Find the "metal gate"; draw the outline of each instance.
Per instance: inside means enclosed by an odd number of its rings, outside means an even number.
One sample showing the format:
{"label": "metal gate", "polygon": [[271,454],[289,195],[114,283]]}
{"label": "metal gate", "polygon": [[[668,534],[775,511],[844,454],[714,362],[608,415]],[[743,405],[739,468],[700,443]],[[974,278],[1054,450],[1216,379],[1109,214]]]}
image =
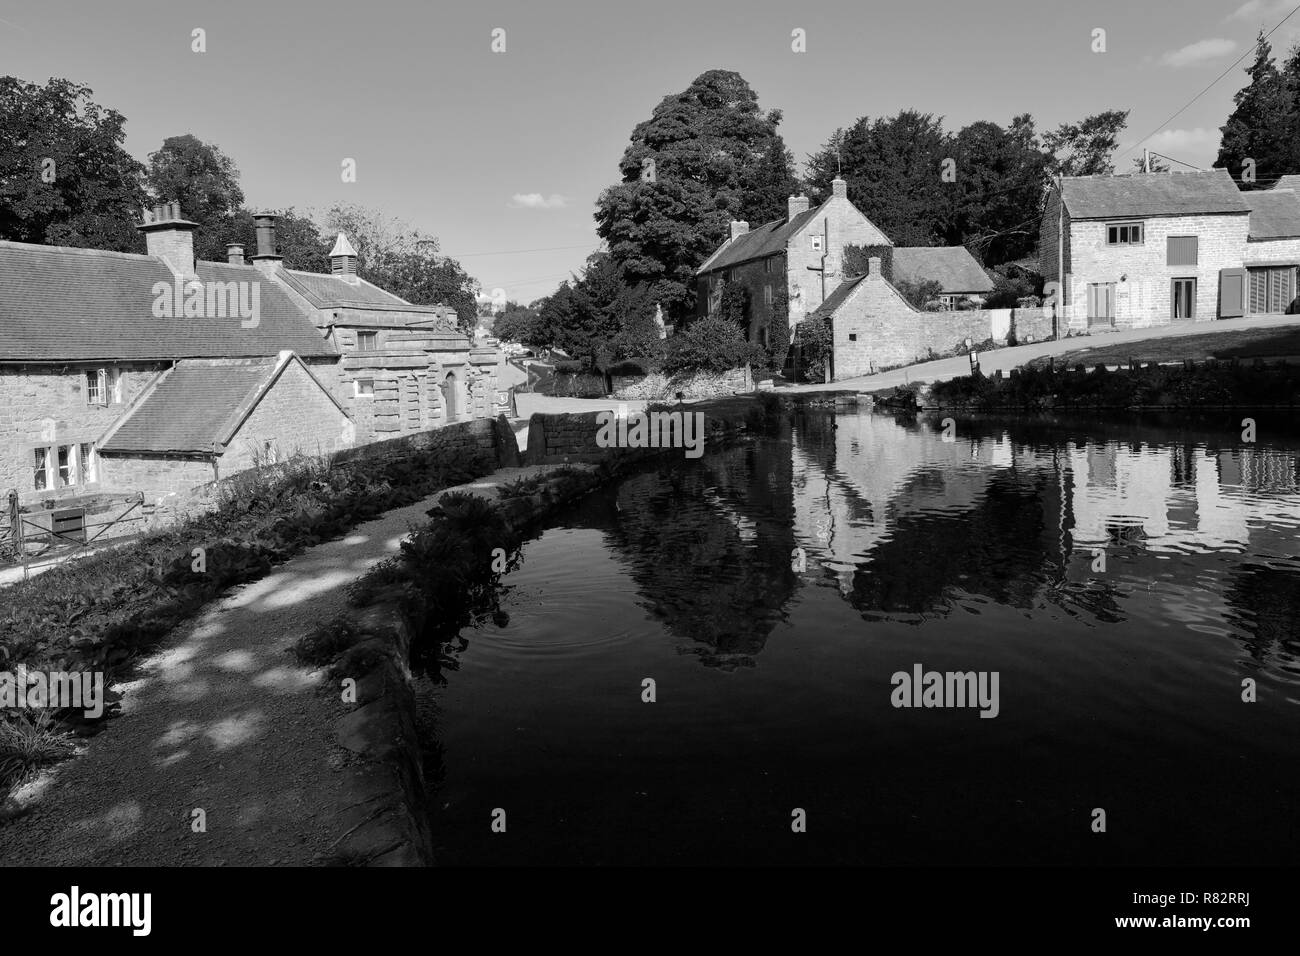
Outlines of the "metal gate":
{"label": "metal gate", "polygon": [[[22,510],[17,491],[10,491],[0,522],[0,566],[22,564],[25,581],[32,561],[61,560],[89,549],[98,542],[106,541],[109,529],[138,522],[142,525],[150,517],[143,491],[96,509],[82,504],[63,507],[48,507],[35,512]],[[92,520],[106,516],[104,521]]]}

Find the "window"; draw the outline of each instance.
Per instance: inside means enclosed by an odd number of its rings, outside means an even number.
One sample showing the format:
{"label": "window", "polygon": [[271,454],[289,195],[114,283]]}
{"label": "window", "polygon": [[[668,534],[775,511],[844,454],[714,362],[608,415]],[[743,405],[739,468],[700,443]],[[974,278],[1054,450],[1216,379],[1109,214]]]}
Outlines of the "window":
{"label": "window", "polygon": [[765,268],[765,272],[770,275],[774,270],[774,257],[770,257],[764,260]]}
{"label": "window", "polygon": [[1172,281],[1172,293],[1171,314],[1173,319],[1180,320],[1191,319],[1195,317],[1196,286],[1196,278],[1177,278]]}
{"label": "window", "polygon": [[90,370],[85,373],[87,405],[108,405],[108,387],[105,369],[98,370]]}
{"label": "window", "polygon": [[849,341],[857,341],[857,333],[850,333],[848,336]]}
{"label": "window", "polygon": [[810,237],[811,241],[811,247],[813,251],[819,252],[823,250],[823,236],[819,235],[813,235]]}
{"label": "window", "polygon": [[34,457],[33,486],[35,491],[42,491],[48,489],[50,485],[49,464],[49,448],[34,448]]}
{"label": "window", "polygon": [[773,287],[769,284],[764,286],[764,301],[766,306],[771,307],[773,303]]}
{"label": "window", "polygon": [[1132,223],[1115,223],[1107,225],[1107,245],[1135,245],[1143,243],[1143,225],[1140,221]]}
{"label": "window", "polygon": [[358,350],[363,352],[374,351],[378,350],[378,333],[373,331],[359,331],[357,334],[357,344]]}
{"label": "window", "polygon": [[85,485],[97,482],[97,466],[95,445],[91,443],[84,443],[80,445],[78,460],[79,464],[79,483]]}
{"label": "window", "polygon": [[355,381],[356,389],[356,397],[361,398],[374,398],[374,379],[361,379]]}
{"label": "window", "polygon": [[1194,266],[1198,264],[1198,238],[1194,236],[1168,236],[1167,241],[1167,265],[1174,266]]}
{"label": "window", "polygon": [[939,295],[941,305],[944,310],[954,310],[961,296],[950,294]]}
{"label": "window", "polygon": [[59,488],[74,487],[77,482],[76,445],[61,445],[57,447],[58,479],[57,484]]}
{"label": "window", "polygon": [[116,368],[102,369],[85,371],[87,404],[104,406],[122,403],[122,387],[120,371]]}

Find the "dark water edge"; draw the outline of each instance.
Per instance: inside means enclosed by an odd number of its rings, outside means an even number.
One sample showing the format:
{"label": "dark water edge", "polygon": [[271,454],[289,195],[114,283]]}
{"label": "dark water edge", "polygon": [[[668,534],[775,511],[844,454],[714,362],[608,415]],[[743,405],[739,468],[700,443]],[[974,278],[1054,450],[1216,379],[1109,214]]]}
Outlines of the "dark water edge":
{"label": "dark water edge", "polygon": [[[636,473],[556,514],[521,551],[521,566],[506,577],[500,603],[510,622],[463,631],[420,692],[433,795],[429,809],[441,864],[553,863],[1174,864],[1293,863],[1300,859],[1300,623],[1300,421],[1261,409],[1255,444],[1241,442],[1240,412],[1112,418],[956,416],[953,441],[943,439],[943,414],[912,418],[810,411],[796,415],[790,433]],[[920,663],[925,669],[999,672],[1000,715],[982,720],[976,710],[893,708],[891,675]],[[791,833],[793,809],[807,811],[807,833]],[[1257,702],[1241,702],[1243,678],[1257,682]],[[656,680],[657,702],[641,702],[644,678]],[[506,833],[490,830],[493,809],[506,810]],[[1094,809],[1106,810],[1107,832],[1092,832]],[[804,549],[806,571],[791,569],[793,549]],[[1107,570],[1095,574],[1096,548],[1104,548]]]}

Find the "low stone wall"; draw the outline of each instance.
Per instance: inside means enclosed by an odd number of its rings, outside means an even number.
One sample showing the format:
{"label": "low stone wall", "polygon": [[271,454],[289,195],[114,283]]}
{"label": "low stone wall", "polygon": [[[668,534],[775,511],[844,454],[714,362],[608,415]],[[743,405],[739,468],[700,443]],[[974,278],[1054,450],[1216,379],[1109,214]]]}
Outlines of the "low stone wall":
{"label": "low stone wall", "polygon": [[680,391],[685,399],[695,400],[721,397],[752,392],[755,388],[752,370],[746,366],[721,373],[700,372],[669,377],[658,373],[638,377],[633,381],[620,385],[621,378],[614,380],[613,398],[625,400],[674,400]]}

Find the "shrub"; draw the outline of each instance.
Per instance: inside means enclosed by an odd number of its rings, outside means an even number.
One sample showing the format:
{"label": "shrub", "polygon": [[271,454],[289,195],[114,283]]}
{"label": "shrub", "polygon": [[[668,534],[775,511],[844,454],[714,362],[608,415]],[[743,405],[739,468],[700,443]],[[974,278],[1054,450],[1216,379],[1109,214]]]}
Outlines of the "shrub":
{"label": "shrub", "polygon": [[801,373],[806,380],[814,382],[824,382],[832,351],[832,330],[824,315],[814,314],[800,322],[796,327],[794,338],[795,345],[800,349]]}
{"label": "shrub", "polygon": [[664,371],[670,375],[682,372],[703,371],[722,372],[747,365],[761,365],[766,362],[767,356],[760,347],[747,341],[737,326],[721,318],[706,318],[697,321],[685,330],[670,339],[663,367]]}
{"label": "shrub", "polygon": [[929,310],[931,301],[937,301],[942,292],[942,284],[933,280],[924,280],[917,282],[913,282],[906,280],[899,280],[893,284],[898,291],[914,308]]}

